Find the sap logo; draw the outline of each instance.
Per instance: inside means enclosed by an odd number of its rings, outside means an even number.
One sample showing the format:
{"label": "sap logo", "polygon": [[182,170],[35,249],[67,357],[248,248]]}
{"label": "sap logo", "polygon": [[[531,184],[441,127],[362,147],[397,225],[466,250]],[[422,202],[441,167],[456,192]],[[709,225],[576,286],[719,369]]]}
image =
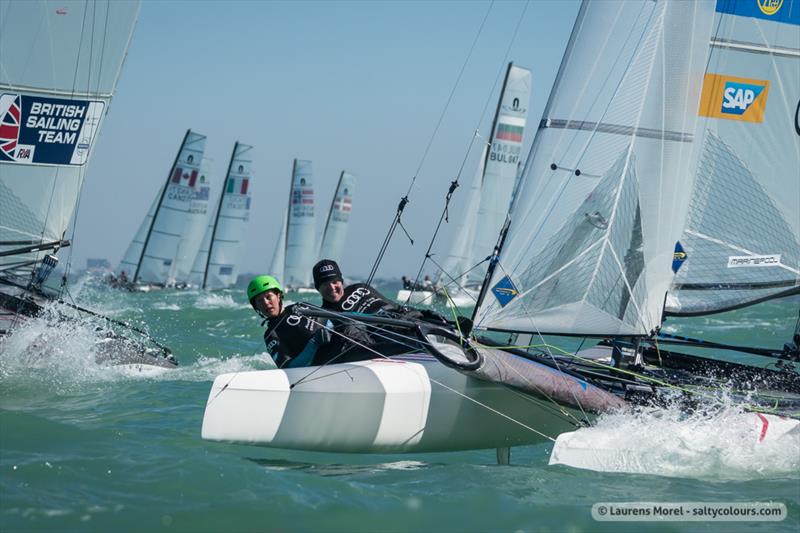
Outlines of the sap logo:
{"label": "sap logo", "polygon": [[721,112],[730,114],[741,115],[745,112],[761,93],[764,89],[764,85],[754,85],[732,82],[727,82],[723,94],[723,99]]}
{"label": "sap logo", "polygon": [[719,74],[707,73],[704,78],[700,103],[699,115],[708,117],[759,123],[764,121],[765,112],[770,82],[766,80],[749,79]]}

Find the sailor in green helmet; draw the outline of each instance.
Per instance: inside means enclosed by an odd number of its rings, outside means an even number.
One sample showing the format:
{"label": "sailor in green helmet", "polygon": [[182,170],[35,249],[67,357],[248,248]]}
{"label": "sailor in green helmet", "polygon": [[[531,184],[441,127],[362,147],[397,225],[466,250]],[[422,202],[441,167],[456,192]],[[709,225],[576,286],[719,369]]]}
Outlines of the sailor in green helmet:
{"label": "sailor in green helmet", "polygon": [[279,368],[308,366],[327,359],[331,347],[329,330],[319,322],[311,317],[301,316],[293,313],[293,305],[283,307],[283,292],[280,284],[273,276],[261,275],[251,279],[247,289],[248,300],[259,315],[266,319],[267,328],[264,335],[267,350]]}

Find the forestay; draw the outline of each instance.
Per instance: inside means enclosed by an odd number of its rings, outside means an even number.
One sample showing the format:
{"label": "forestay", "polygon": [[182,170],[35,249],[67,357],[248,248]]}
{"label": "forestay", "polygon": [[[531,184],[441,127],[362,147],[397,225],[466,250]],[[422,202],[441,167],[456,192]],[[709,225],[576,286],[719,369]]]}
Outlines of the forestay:
{"label": "forestay", "polygon": [[673,248],[683,226],[689,198],[696,113],[714,7],[712,3],[604,1],[582,5],[538,131],[513,208],[513,218],[502,252],[489,285],[493,293],[476,312],[477,326],[514,331],[609,335],[646,335],[660,324],[665,295],[672,279],[671,264]]}
{"label": "forestay", "polygon": [[288,208],[288,218],[286,238],[285,265],[283,284],[289,287],[306,287],[310,285],[311,274],[316,248],[315,230],[314,193],[312,179],[312,165],[311,161],[295,159],[294,163]]}
{"label": "forestay", "polygon": [[726,310],[797,291],[800,286],[800,110],[800,1],[750,2],[719,0],[716,5],[715,29],[698,112],[701,116],[697,139],[703,143],[686,228],[680,239],[681,249],[674,265],[678,271],[665,309],[672,314],[701,314]]}
{"label": "forestay", "polygon": [[331,205],[320,245],[319,258],[331,259],[339,262],[343,256],[349,222],[352,210],[353,195],[355,191],[356,181],[352,174],[342,171]]}
{"label": "forestay", "polygon": [[[488,152],[483,163],[484,168],[474,238],[471,244],[472,260],[476,263],[491,254],[507,214],[518,171],[518,165],[522,158],[523,137],[531,91],[531,74],[530,70],[509,64],[495,116]],[[488,266],[484,264],[471,271],[467,277],[467,284],[478,285],[483,281]]]}
{"label": "forestay", "polygon": [[165,182],[130,245],[119,267],[119,271],[134,272],[129,278],[134,282],[169,285],[175,280],[175,263],[179,246],[191,214],[192,202],[202,195],[199,181],[200,171],[206,140],[206,136],[188,130]]}
{"label": "forestay", "polygon": [[[49,243],[63,239],[80,194],[87,167],[119,76],[138,13],[139,2],[98,2],[64,5],[51,2],[0,2],[0,242],[7,247]],[[38,253],[19,253],[0,257],[0,270],[11,269],[22,275],[30,272],[38,260]]]}
{"label": "forestay", "polygon": [[238,265],[241,255],[243,242],[249,221],[252,185],[252,162],[250,153],[253,147],[237,142],[234,147],[221,194],[208,225],[202,244],[194,262],[190,282],[204,289],[216,289],[225,288],[235,283],[238,276]]}

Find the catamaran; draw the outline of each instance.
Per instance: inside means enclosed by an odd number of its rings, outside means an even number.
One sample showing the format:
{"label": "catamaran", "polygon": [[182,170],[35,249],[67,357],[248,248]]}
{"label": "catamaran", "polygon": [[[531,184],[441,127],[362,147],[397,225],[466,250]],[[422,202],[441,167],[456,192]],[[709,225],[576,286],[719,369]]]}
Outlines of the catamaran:
{"label": "catamaran", "polygon": [[[67,278],[71,260],[69,256],[61,282],[54,287],[46,283],[59,262],[59,252],[71,245],[66,235],[82,190],[89,162],[114,92],[138,15],[139,3],[99,1],[91,4],[57,5],[52,2],[31,1],[27,2],[5,2],[1,5],[0,60],[0,336],[10,334],[29,318],[45,315],[46,309],[53,309],[53,321],[83,320],[88,315],[105,319],[107,324],[126,325],[62,300],[68,295]],[[176,362],[167,349],[153,343],[148,345],[109,329],[97,342],[96,357],[109,362],[174,366]],[[127,334],[137,331],[127,328]]]}
{"label": "catamaran", "polygon": [[[206,404],[202,433],[205,439],[309,450],[359,452],[415,452],[497,447],[500,462],[507,461],[509,446],[550,440],[592,423],[596,414],[668,403],[697,411],[713,405],[725,393],[747,411],[763,442],[773,433],[800,435],[800,331],[783,348],[761,348],[670,338],[659,332],[668,314],[708,314],[800,292],[800,118],[800,10],[797,2],[618,2],[609,0],[582,4],[507,219],[497,241],[471,322],[460,319],[449,328],[420,321],[332,314],[306,305],[306,315],[367,324],[376,333],[405,331],[409,349],[406,355],[386,356],[372,349],[373,359],[352,363],[229,374],[216,377]],[[558,438],[565,442],[554,461],[594,468],[592,439]],[[769,364],[740,360],[743,353]],[[496,336],[516,337],[516,347]]]}
{"label": "catamaran", "polygon": [[283,281],[286,291],[304,294],[317,293],[311,285],[311,272],[315,257],[316,248],[314,196],[311,161],[295,159],[293,165],[289,199],[283,223],[272,259],[270,273]]}
{"label": "catamaran", "polygon": [[192,264],[198,252],[206,223],[209,197],[209,182],[203,160],[206,136],[187,130],[166,180],[160,189],[118,267],[118,278],[127,278],[130,290],[144,291],[184,285],[188,279]]}
{"label": "catamaran", "polygon": [[242,250],[242,245],[249,220],[251,201],[252,163],[250,152],[254,147],[237,142],[234,146],[220,198],[207,227],[202,243],[194,261],[189,281],[191,285],[206,289],[222,289],[234,284],[238,277],[238,264]]}

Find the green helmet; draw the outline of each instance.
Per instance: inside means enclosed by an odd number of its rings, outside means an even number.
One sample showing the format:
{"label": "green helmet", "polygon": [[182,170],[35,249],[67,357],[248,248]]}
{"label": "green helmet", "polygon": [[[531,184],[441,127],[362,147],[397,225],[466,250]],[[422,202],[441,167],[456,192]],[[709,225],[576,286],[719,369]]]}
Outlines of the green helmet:
{"label": "green helmet", "polygon": [[259,275],[251,280],[247,288],[247,292],[248,300],[252,302],[253,298],[261,294],[270,290],[274,290],[282,294],[282,289],[280,284],[274,277],[267,275]]}

